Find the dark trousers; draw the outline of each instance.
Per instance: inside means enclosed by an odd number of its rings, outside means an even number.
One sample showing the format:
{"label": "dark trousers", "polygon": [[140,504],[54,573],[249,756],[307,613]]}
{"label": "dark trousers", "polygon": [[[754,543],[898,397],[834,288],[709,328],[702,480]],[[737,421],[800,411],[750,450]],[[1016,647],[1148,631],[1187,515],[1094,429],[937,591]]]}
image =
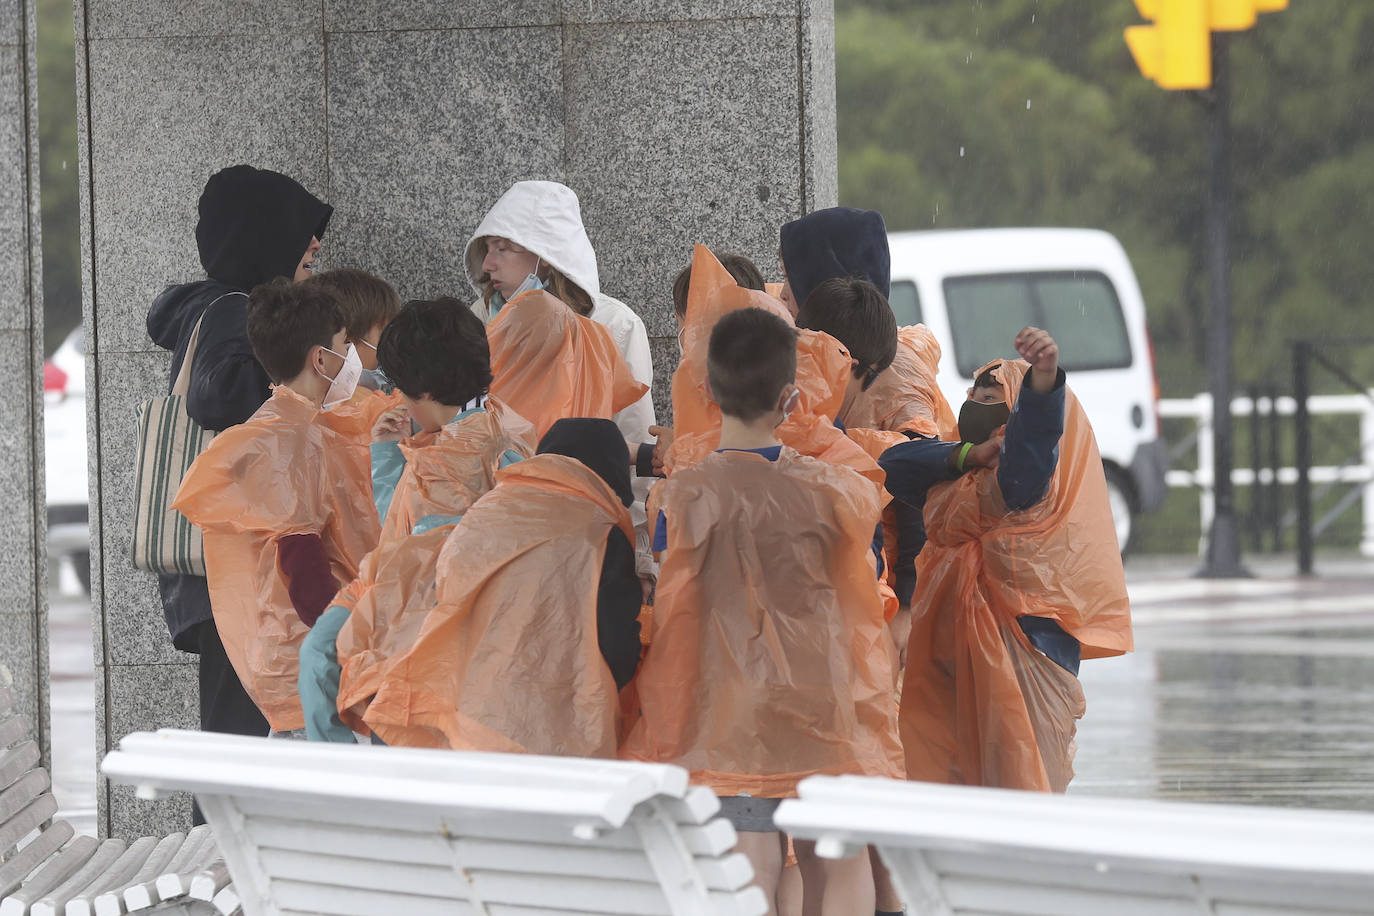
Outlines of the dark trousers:
{"label": "dark trousers", "polygon": [[[194,626],[195,640],[199,650],[199,686],[200,724],[202,731],[261,737],[266,737],[270,730],[268,722],[247,693],[227,656],[214,621],[208,620]],[[193,808],[193,823],[197,825],[205,822],[199,808],[196,804]]]}

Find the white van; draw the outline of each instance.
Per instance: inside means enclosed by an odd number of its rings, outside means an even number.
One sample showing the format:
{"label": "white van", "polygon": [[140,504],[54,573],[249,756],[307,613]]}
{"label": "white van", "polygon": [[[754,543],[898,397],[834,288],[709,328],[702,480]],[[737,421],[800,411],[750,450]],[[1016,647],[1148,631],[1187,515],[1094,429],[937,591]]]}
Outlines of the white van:
{"label": "white van", "polygon": [[1159,393],[1142,295],[1124,249],[1112,235],[1098,230],[1025,228],[891,233],[891,305],[899,326],[925,323],[942,346],[939,385],[957,414],[976,369],[995,358],[1016,356],[1011,344],[1018,330],[1029,325],[1046,328],[1060,345],[1061,364],[1095,431],[1111,495],[1118,537],[1123,553],[1129,546],[1135,513],[1157,509],[1164,500],[1167,457],[1157,413]]}

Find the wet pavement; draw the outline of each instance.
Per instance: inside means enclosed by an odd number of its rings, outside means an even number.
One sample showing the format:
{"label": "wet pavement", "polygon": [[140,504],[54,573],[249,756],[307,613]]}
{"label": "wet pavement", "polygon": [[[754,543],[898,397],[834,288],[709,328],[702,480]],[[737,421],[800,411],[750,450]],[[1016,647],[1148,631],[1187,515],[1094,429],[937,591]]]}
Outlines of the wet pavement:
{"label": "wet pavement", "polygon": [[[1298,579],[1290,559],[1252,561],[1257,579],[1211,582],[1190,577],[1197,561],[1187,558],[1139,558],[1127,565],[1138,651],[1124,657],[1083,662],[1082,679],[1089,707],[1080,725],[1076,778],[1069,792],[1096,795],[1374,811],[1374,559],[1323,559],[1316,579]],[[82,832],[95,833],[95,751],[89,602],[74,591],[75,580],[64,571],[62,587],[51,595],[54,786],[63,814]]]}
{"label": "wet pavement", "polygon": [[1191,566],[1128,568],[1137,651],[1126,657],[1083,662],[1082,678],[1089,707],[1079,729],[1078,777],[1069,791],[1085,794],[1374,811],[1374,565],[1364,559],[1326,562],[1320,578],[1304,580],[1292,576],[1292,564],[1260,566],[1258,579],[1215,583],[1188,577]]}

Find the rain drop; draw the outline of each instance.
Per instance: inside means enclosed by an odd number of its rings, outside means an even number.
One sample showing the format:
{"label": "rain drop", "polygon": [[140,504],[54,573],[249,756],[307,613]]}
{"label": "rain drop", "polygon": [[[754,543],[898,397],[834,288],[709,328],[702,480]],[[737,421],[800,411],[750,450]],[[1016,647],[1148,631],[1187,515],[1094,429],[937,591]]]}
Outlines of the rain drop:
{"label": "rain drop", "polygon": [[1029,110],[1031,109],[1031,100],[1027,98],[1026,105],[1026,109]]}
{"label": "rain drop", "polygon": [[964,158],[965,154],[965,149],[962,145],[959,150],[959,154],[960,158]]}

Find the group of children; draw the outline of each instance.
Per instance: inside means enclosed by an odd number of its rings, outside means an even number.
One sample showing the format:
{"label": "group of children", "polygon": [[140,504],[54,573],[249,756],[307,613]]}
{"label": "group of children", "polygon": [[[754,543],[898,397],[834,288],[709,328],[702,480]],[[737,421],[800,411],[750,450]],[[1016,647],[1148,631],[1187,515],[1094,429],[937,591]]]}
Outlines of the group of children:
{"label": "group of children", "polygon": [[[246,335],[275,387],[252,418],[219,434],[187,474],[174,506],[203,531],[210,602],[227,657],[274,732],[331,741],[631,759],[679,764],[719,796],[775,912],[842,914],[899,910],[885,875],[864,856],[829,862],[778,834],[772,814],[807,775],[841,773],[1062,791],[1072,775],[1074,720],[1083,713],[1078,660],[1130,650],[1129,611],[1093,434],[1066,384],[1052,337],[1029,327],[1011,343],[1020,357],[986,366],[956,417],[934,383],[940,350],[924,327],[898,329],[887,303],[887,244],[879,214],[835,207],[786,225],[779,250],[784,285],[770,292],[754,263],[699,247],[674,287],[682,357],[672,380],[673,428],[654,427],[645,373],[631,365],[643,324],[617,341],[615,300],[602,301],[594,264],[550,263],[506,223],[488,215],[465,255],[481,298],[474,308],[453,298],[401,302],[386,282],[357,270],[334,270],[295,283],[282,277],[251,289]],[[542,181],[516,195],[530,207],[572,192]]]}

